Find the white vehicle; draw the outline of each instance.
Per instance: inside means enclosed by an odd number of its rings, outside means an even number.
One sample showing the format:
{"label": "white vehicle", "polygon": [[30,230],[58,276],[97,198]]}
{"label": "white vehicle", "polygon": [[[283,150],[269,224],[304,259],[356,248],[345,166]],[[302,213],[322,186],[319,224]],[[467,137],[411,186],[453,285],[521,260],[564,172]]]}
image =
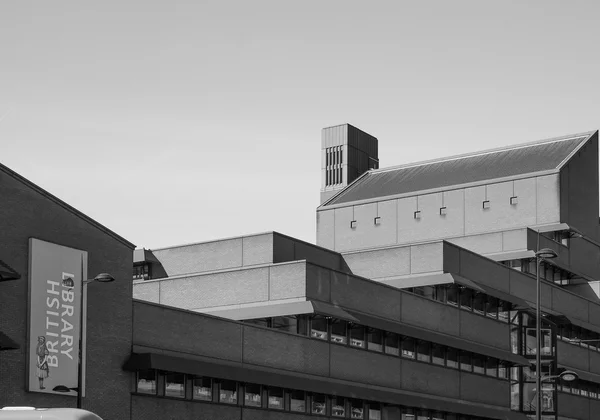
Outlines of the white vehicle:
{"label": "white vehicle", "polygon": [[70,408],[46,408],[24,407],[5,407],[0,410],[0,420],[103,420],[95,414],[85,410]]}

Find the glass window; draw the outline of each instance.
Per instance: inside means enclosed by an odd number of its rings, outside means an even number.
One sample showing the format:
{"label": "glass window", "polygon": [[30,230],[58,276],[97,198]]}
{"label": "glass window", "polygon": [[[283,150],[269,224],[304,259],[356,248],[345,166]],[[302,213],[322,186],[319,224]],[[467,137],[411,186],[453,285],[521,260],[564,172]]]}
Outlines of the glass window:
{"label": "glass window", "polygon": [[449,285],[447,289],[447,303],[454,306],[458,306],[458,288],[457,286],[453,284],[454,285]]}
{"label": "glass window", "polygon": [[459,357],[460,369],[463,370],[468,371],[472,371],[472,367],[471,354],[468,352],[460,350]]}
{"label": "glass window", "polygon": [[485,357],[480,355],[473,355],[472,357],[473,371],[475,373],[481,374],[485,374]]}
{"label": "glass window", "polygon": [[418,360],[426,362],[431,363],[431,343],[427,341],[419,341],[417,347],[417,360]]}
{"label": "glass window", "polygon": [[313,394],[312,397],[312,407],[311,411],[313,414],[326,415],[326,396],[322,394]]}
{"label": "glass window", "polygon": [[234,404],[234,405],[238,403],[237,398],[237,383],[234,381],[222,380],[219,385],[220,385],[219,394],[219,402],[229,404]]}
{"label": "glass window", "polygon": [[299,412],[306,413],[306,395],[305,391],[295,390],[290,391],[290,411],[295,412]]}
{"label": "glass window", "polygon": [[364,404],[362,400],[353,399],[349,400],[350,413],[350,417],[353,419],[364,419]]}
{"label": "glass window", "polygon": [[331,324],[331,341],[337,343],[343,344],[347,344],[348,341],[347,336],[347,323],[346,321],[334,319]]}
{"label": "glass window", "polygon": [[350,345],[358,347],[365,348],[365,337],[366,329],[364,326],[356,324],[352,324],[350,328]]}
{"label": "glass window", "polygon": [[331,415],[334,417],[345,417],[346,415],[346,402],[345,398],[337,396],[333,396],[331,400],[332,402],[331,411]]}
{"label": "glass window", "polygon": [[435,286],[424,286],[420,287],[415,287],[414,292],[416,294],[424,297],[430,299],[435,300],[436,298],[436,290]]}
{"label": "glass window", "polygon": [[460,300],[460,308],[469,311],[473,310],[472,309],[472,294],[473,296],[472,290],[461,286],[460,288],[460,292],[459,296]]}
{"label": "glass window", "polygon": [[402,411],[401,420],[415,420],[415,413],[414,409],[410,408],[404,408],[403,406]]}
{"label": "glass window", "polygon": [[429,414],[427,410],[419,410],[417,413],[417,420],[430,420],[430,418]]}
{"label": "glass window", "polygon": [[508,365],[506,362],[500,361],[499,360],[498,371],[498,377],[502,379],[508,379]]}
{"label": "glass window", "polygon": [[385,332],[385,353],[398,356],[399,354],[400,338],[398,334],[389,332]]}
{"label": "glass window", "polygon": [[445,362],[445,346],[438,344],[433,344],[432,347],[432,362],[435,364],[444,366]]}
{"label": "glass window", "polygon": [[447,286],[443,285],[436,285],[435,288],[435,300],[436,300],[440,302],[445,303],[447,302]]}
{"label": "glass window", "polygon": [[251,384],[246,384],[244,392],[244,405],[246,406],[261,407],[262,398],[261,397],[261,385]]}
{"label": "glass window", "polygon": [[310,319],[311,318],[307,315],[298,315],[297,317],[296,315],[297,323],[297,332],[298,334],[306,336],[308,334]]}
{"label": "glass window", "polygon": [[272,317],[272,328],[276,329],[280,331],[283,331],[296,334],[298,333],[298,322],[295,316],[283,316],[279,317]]}
{"label": "glass window", "polygon": [[402,357],[404,357],[414,359],[415,357],[415,341],[413,338],[407,337],[403,337],[402,340],[401,344],[402,350]]}
{"label": "glass window", "polygon": [[585,397],[588,397],[588,387],[586,383],[581,383],[580,386],[580,394]]}
{"label": "glass window", "polygon": [[164,395],[170,397],[185,398],[185,374],[177,373],[166,373],[165,376],[165,390]]}
{"label": "glass window", "polygon": [[499,300],[498,317],[498,319],[504,322],[508,323],[510,320],[510,313],[512,306],[511,302],[503,301]]}
{"label": "glass window", "polygon": [[433,412],[431,415],[431,420],[444,420],[444,414],[441,412]]}
{"label": "glass window", "polygon": [[381,420],[381,404],[373,402],[370,402],[369,405],[368,416],[369,420]]}
{"label": "glass window", "polygon": [[476,292],[473,296],[473,308],[474,312],[480,315],[485,315],[486,304],[486,300],[487,296],[483,293]]}
{"label": "glass window", "polygon": [[193,399],[203,400],[208,401],[212,401],[213,392],[212,391],[212,379],[205,377],[195,377],[193,381]]}
{"label": "glass window", "polygon": [[270,327],[271,325],[270,318],[257,318],[259,319],[254,319],[246,320],[243,322],[250,324],[265,327]]}
{"label": "glass window", "polygon": [[317,315],[311,318],[311,337],[326,340],[328,339],[327,319],[324,316]]}
{"label": "glass window", "polygon": [[283,410],[284,408],[284,390],[281,388],[275,388],[269,387],[267,393],[268,391],[268,408],[272,409]]}
{"label": "glass window", "polygon": [[458,367],[458,351],[457,349],[448,347],[446,350],[446,366],[450,368],[453,368],[457,369]]}
{"label": "glass window", "polygon": [[137,372],[137,383],[136,392],[140,393],[149,394],[156,394],[157,390],[156,385],[156,370],[142,370]]}
{"label": "glass window", "polygon": [[368,341],[367,345],[368,350],[380,352],[384,351],[383,350],[383,333],[381,330],[372,328],[367,328],[367,341]]}
{"label": "glass window", "polygon": [[493,357],[488,357],[486,361],[486,375],[496,377],[498,376],[498,359],[492,358]]}
{"label": "glass window", "polygon": [[490,296],[487,297],[486,306],[486,316],[496,319],[498,318],[498,311],[499,301],[497,298]]}

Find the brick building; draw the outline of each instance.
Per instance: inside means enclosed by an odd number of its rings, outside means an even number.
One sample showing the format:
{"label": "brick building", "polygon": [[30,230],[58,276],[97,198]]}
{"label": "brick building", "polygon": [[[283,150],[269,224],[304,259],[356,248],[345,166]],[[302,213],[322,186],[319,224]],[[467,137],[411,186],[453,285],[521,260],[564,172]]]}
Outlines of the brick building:
{"label": "brick building", "polygon": [[598,132],[592,132],[462,156],[383,169],[378,169],[377,139],[349,125],[323,129],[321,206],[317,210],[317,246],[274,232],[152,250],[133,249],[129,243],[3,167],[0,187],[3,230],[11,233],[0,241],[2,264],[0,289],[3,342],[8,343],[0,355],[1,380],[0,405],[74,406],[74,397],[27,392],[24,367],[27,348],[27,240],[31,237],[89,251],[89,273],[111,272],[118,280],[89,290],[86,398],[83,406],[109,419],[301,419],[332,418],[418,420],[526,419],[535,411],[535,324],[536,250],[551,247],[559,257],[541,263],[543,324],[542,373],[548,376],[566,368],[579,374],[577,382],[547,381],[542,388],[543,419],[593,419],[600,408],[600,239],[598,229]]}

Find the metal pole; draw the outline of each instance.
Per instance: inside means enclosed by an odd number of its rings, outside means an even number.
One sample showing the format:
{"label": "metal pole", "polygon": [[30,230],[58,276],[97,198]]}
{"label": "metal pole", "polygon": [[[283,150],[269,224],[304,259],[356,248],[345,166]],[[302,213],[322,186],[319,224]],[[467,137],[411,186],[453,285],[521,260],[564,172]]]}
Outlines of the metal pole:
{"label": "metal pole", "polygon": [[[537,391],[536,400],[537,400],[536,407],[536,420],[541,420],[541,404],[542,400],[541,379],[542,370],[541,367],[541,298],[540,271],[540,258],[536,255],[536,339],[537,343],[536,347],[536,387]],[[537,245],[536,253],[539,251],[539,230],[538,228]]]}
{"label": "metal pole", "polygon": [[84,314],[84,290],[87,285],[86,281],[82,278],[81,288],[80,295],[80,314],[79,337],[79,348],[78,371],[77,399],[77,408],[82,408],[82,392],[83,388],[82,365],[82,342]]}

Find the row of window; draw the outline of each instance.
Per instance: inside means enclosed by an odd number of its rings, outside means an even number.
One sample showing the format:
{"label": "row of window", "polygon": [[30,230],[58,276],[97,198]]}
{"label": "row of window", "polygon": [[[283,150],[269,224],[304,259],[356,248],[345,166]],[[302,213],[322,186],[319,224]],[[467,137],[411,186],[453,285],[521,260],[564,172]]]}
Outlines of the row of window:
{"label": "row of window", "polygon": [[[540,278],[559,285],[568,285],[575,276],[573,273],[551,264],[541,261],[540,264]],[[525,259],[518,259],[501,261],[501,263],[516,270],[533,276],[537,276],[537,263],[535,258],[527,258]]]}
{"label": "row of window", "polygon": [[573,382],[567,382],[563,381],[557,384],[557,389],[562,392],[569,393],[574,395],[578,395],[592,399],[600,399],[600,384],[592,382],[578,380]]}
{"label": "row of window", "polygon": [[404,291],[416,294],[423,297],[450,305],[479,315],[498,320],[505,323],[510,322],[510,312],[513,307],[512,303],[497,298],[461,285],[452,284],[443,284],[417,287],[402,289]]}
{"label": "row of window", "polygon": [[423,340],[419,340],[414,338],[329,317],[318,315],[299,315],[245,320],[245,323],[276,329],[302,335],[307,335],[316,339],[327,340],[333,343],[385,354],[392,356],[401,357],[478,374],[507,379],[508,364],[498,359]]}
{"label": "row of window", "polygon": [[568,323],[568,325],[560,325],[557,332],[557,338],[574,345],[587,348],[596,351],[600,352],[600,334]]}
{"label": "row of window", "polygon": [[133,266],[133,279],[136,280],[148,280],[150,277],[150,264],[146,263],[142,264],[137,264]]}
{"label": "row of window", "polygon": [[136,372],[136,393],[232,405],[238,405],[256,408],[309,414],[317,416],[327,416],[351,419],[376,420],[386,419],[409,420],[486,420],[479,417],[468,416],[380,403],[317,393],[246,383],[214,378],[151,370]]}
{"label": "row of window", "polygon": [[341,165],[343,162],[343,146],[337,146],[335,147],[326,148],[326,186],[340,184],[343,182],[343,178]]}

